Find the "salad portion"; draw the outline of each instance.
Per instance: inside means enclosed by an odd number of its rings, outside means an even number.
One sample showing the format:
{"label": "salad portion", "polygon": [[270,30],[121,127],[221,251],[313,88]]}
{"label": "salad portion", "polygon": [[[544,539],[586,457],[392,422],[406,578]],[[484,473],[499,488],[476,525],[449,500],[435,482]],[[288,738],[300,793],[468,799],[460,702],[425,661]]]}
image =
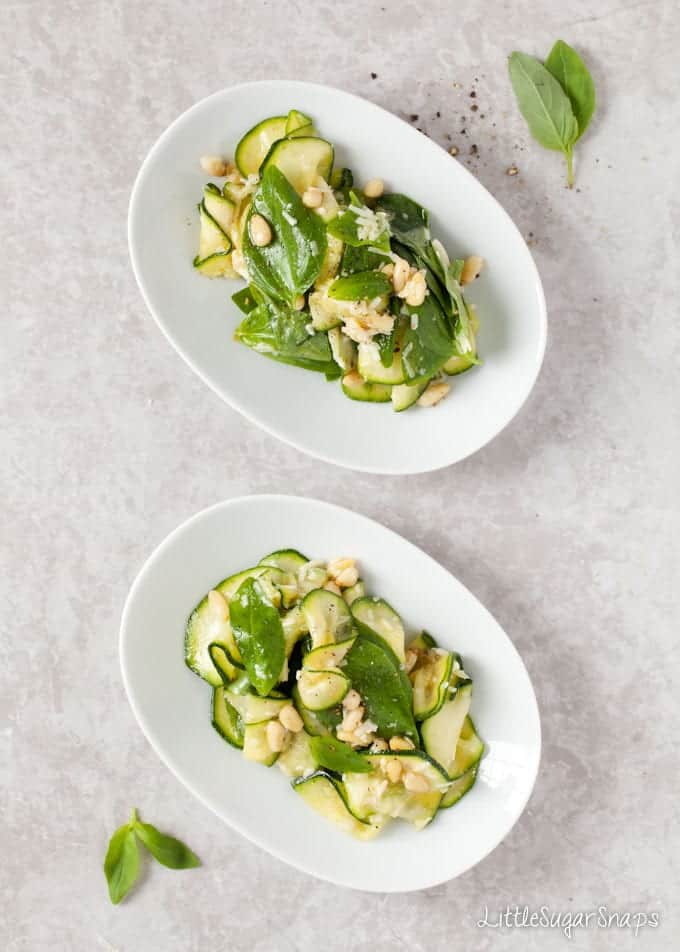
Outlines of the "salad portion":
{"label": "salad portion", "polygon": [[265,555],[258,565],[227,578],[206,594],[188,619],[185,636],[185,659],[189,668],[212,686],[211,724],[226,742],[242,751],[244,757],[268,767],[277,764],[307,804],[345,831],[361,839],[371,839],[392,819],[402,818],[422,830],[438,812],[455,804],[473,787],[484,748],[471,719],[472,680],[459,655],[441,648],[425,631],[407,643],[402,619],[386,601],[368,595],[354,559],[310,560],[292,548]]}
{"label": "salad portion", "polygon": [[206,183],[199,206],[200,226],[199,249],[193,266],[206,277],[244,278],[248,285],[232,296],[244,316],[235,333],[236,339],[265,356],[340,380],[343,392],[352,400],[389,403],[400,412],[414,405],[434,406],[451,390],[446,378],[464,372],[479,363],[476,344],[478,321],[474,308],[465,299],[461,288],[479,276],[484,261],[477,255],[450,258],[440,241],[431,237],[428,211],[407,195],[386,192],[382,179],[372,179],[359,188],[350,169],[334,167],[334,145],[317,135],[311,119],[297,110],[265,120],[247,132],[236,147],[234,164],[217,155],[200,159],[204,172],[222,181]]}

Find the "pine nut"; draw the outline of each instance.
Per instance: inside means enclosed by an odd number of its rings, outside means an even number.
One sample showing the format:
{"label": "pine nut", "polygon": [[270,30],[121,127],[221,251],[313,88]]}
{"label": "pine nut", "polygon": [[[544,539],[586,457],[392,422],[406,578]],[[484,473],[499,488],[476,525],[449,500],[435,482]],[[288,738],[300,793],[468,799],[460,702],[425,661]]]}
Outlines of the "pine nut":
{"label": "pine nut", "polygon": [[229,619],[229,606],[227,601],[223,594],[216,590],[211,590],[208,594],[208,600],[209,606],[214,615],[221,619]]}
{"label": "pine nut", "polygon": [[356,738],[353,732],[344,730],[340,726],[336,731],[336,735],[339,740],[352,744],[356,743]]}
{"label": "pine nut", "polygon": [[297,710],[291,705],[287,705],[279,712],[279,719],[284,728],[294,733],[297,733],[302,730],[304,725],[301,717]]}
{"label": "pine nut", "polygon": [[207,175],[215,177],[224,177],[227,173],[228,167],[224,160],[218,156],[210,155],[205,155],[201,157],[200,162],[201,167]]}
{"label": "pine nut", "polygon": [[234,249],[232,253],[232,266],[237,272],[241,273],[245,266],[245,260],[243,255],[238,249]]}
{"label": "pine nut", "polygon": [[350,711],[355,710],[361,705],[361,696],[355,689],[351,689],[344,698],[342,703],[345,710]]}
{"label": "pine nut", "polygon": [[336,578],[337,585],[341,588],[348,588],[354,585],[358,580],[358,571],[356,566],[351,566],[341,572]]}
{"label": "pine nut", "polygon": [[389,746],[392,751],[406,751],[415,749],[415,745],[409,738],[401,736],[394,736],[389,741]]}
{"label": "pine nut", "polygon": [[266,737],[267,743],[272,752],[281,752],[284,748],[286,737],[286,730],[279,720],[270,720],[266,727]]}
{"label": "pine nut", "polygon": [[293,303],[294,309],[298,311],[302,310],[305,306],[305,299],[304,295],[298,295],[295,299]]}
{"label": "pine nut", "polygon": [[403,770],[400,761],[396,759],[387,762],[386,773],[391,783],[397,783],[401,778]]}
{"label": "pine nut", "polygon": [[375,178],[368,181],[363,188],[364,194],[367,198],[378,198],[384,193],[384,180],[377,178]]}
{"label": "pine nut", "polygon": [[417,404],[422,407],[430,407],[435,405],[443,399],[448,394],[450,387],[448,384],[442,381],[430,383],[424,392],[417,401]]}
{"label": "pine nut", "polygon": [[354,731],[362,721],[364,714],[364,709],[361,705],[356,708],[347,712],[344,716],[341,726],[343,730],[350,732]]}
{"label": "pine nut", "polygon": [[386,751],[388,750],[388,743],[382,738],[378,737],[373,740],[371,747],[371,752],[374,753]]}
{"label": "pine nut", "polygon": [[394,265],[392,280],[394,290],[397,294],[402,291],[409,277],[410,269],[408,262],[401,258],[398,258]]}
{"label": "pine nut", "polygon": [[254,214],[251,218],[249,224],[249,231],[251,240],[254,245],[258,247],[263,247],[268,245],[272,239],[272,231],[270,225],[264,217],[258,214]]}
{"label": "pine nut", "polygon": [[326,590],[336,595],[341,596],[341,590],[335,582],[329,581],[322,587]]}
{"label": "pine nut", "polygon": [[425,278],[421,271],[417,271],[409,280],[407,286],[404,290],[407,291],[405,299],[408,305],[414,307],[420,306],[424,302],[427,288]]}
{"label": "pine nut", "polygon": [[310,186],[305,191],[302,197],[302,201],[305,206],[309,208],[317,208],[321,206],[323,202],[323,193],[318,187]]}
{"label": "pine nut", "polygon": [[392,279],[394,274],[394,267],[395,269],[394,263],[390,262],[381,267],[380,269],[388,278]]}
{"label": "pine nut", "polygon": [[477,255],[472,255],[465,259],[463,268],[460,279],[460,284],[465,285],[470,283],[478,277],[484,265],[484,259]]}
{"label": "pine nut", "polygon": [[430,789],[430,785],[427,779],[419,773],[409,772],[406,775],[403,781],[405,788],[411,792],[416,793],[425,793]]}
{"label": "pine nut", "polygon": [[418,660],[418,652],[413,649],[408,649],[405,654],[405,661],[404,665],[406,673],[410,673],[415,666]]}

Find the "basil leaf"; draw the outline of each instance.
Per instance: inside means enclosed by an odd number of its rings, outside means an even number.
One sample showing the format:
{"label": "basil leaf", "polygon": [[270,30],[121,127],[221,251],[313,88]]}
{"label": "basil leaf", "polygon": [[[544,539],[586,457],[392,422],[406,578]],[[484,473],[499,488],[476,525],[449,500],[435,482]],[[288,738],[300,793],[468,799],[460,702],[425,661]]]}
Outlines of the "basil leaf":
{"label": "basil leaf", "polygon": [[513,52],[509,59],[509,69],[510,77],[520,110],[528,125],[531,135],[545,148],[563,153],[567,157],[568,185],[573,185],[573,157],[572,148],[579,135],[579,128],[569,98],[553,75],[535,58],[519,52]]}
{"label": "basil leaf", "polygon": [[569,98],[578,126],[577,140],[582,136],[589,124],[595,109],[595,89],[593,80],[586,66],[575,50],[562,40],[557,40],[545,61],[545,68],[553,75]]}
{"label": "basil leaf", "polygon": [[327,334],[320,332],[311,335],[307,333],[308,312],[280,310],[268,302],[259,305],[246,316],[237,329],[235,334],[236,338],[259,353],[281,362],[326,374],[335,380],[342,372],[333,359]]}
{"label": "basil leaf", "polygon": [[345,301],[352,300],[368,300],[390,294],[392,290],[392,284],[389,278],[384,273],[374,270],[368,270],[355,273],[349,276],[336,278],[328,288],[328,296],[332,299]]}
{"label": "basil leaf", "polygon": [[[320,273],[327,246],[325,225],[319,216],[305,207],[297,193],[280,170],[273,166],[268,166],[254,195],[243,234],[243,251],[252,283],[272,298],[292,305],[296,298],[311,286]],[[255,246],[250,239],[249,222],[253,214],[261,214],[269,223],[273,232],[273,240],[264,247]]]}
{"label": "basil leaf", "polygon": [[232,300],[242,313],[247,314],[254,310],[258,303],[249,286],[240,290],[232,295]]}
{"label": "basil leaf", "polygon": [[[352,206],[342,211],[332,220],[327,224],[328,233],[350,245],[356,247],[364,246],[383,250],[388,254],[390,250],[389,240],[390,236],[390,230],[386,217],[379,214],[380,208],[374,211],[363,205],[355,194],[351,193]],[[374,222],[376,228],[380,229],[378,233],[368,237],[365,232],[369,222]],[[359,215],[355,208],[365,209],[365,215]]]}
{"label": "basil leaf", "polygon": [[309,744],[312,754],[319,766],[341,773],[352,773],[369,772],[373,769],[360,754],[353,750],[351,746],[328,735],[311,737]]}
{"label": "basil leaf", "polygon": [[266,696],[273,689],[280,677],[285,659],[285,643],[282,625],[277,609],[266,597],[262,588],[254,578],[250,578],[242,583],[230,604],[230,620],[241,656],[250,681],[260,696]]}
{"label": "basil leaf", "polygon": [[361,694],[367,717],[377,725],[379,734],[386,738],[396,735],[409,735],[416,741],[418,737],[412,712],[412,695],[410,683],[392,652],[369,640],[361,633],[346,656],[343,672],[350,678],[353,687]]}
{"label": "basil leaf", "polygon": [[368,246],[362,246],[356,247],[350,244],[345,244],[340,269],[340,274],[344,276],[375,269],[389,260],[387,249],[384,254],[371,250],[370,251]]}
{"label": "basil leaf", "polygon": [[134,832],[128,823],[118,829],[111,837],[104,862],[104,871],[107,881],[110,899],[113,904],[117,904],[124,898],[136,881],[139,870],[139,852]]}
{"label": "basil leaf", "polygon": [[153,825],[136,820],[134,830],[144,844],[157,861],[168,868],[177,869],[186,869],[200,866],[200,860],[188,847],[179,840],[171,836],[162,833]]}

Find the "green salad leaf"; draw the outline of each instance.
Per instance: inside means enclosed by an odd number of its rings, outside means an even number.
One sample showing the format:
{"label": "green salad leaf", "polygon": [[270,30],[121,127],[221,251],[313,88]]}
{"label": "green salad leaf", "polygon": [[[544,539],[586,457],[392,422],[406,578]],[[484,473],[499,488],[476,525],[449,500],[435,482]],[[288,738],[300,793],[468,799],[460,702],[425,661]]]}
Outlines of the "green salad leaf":
{"label": "green salad leaf", "polygon": [[337,379],[342,371],[334,361],[327,334],[319,332],[309,335],[307,328],[310,314],[278,307],[272,301],[264,301],[248,313],[235,332],[236,338],[259,353],[281,362],[324,373],[331,379]]}
{"label": "green salad leaf", "polygon": [[577,140],[581,137],[589,125],[595,109],[596,98],[594,82],[582,59],[575,50],[562,40],[557,40],[545,61],[545,67],[553,75],[569,98],[578,126],[578,133]]}
{"label": "green salad leaf", "polygon": [[117,904],[125,897],[136,881],[139,870],[139,854],[137,842],[134,831],[128,823],[115,831],[110,840],[104,862],[104,870],[107,881],[110,900],[113,904]]}
{"label": "green salad leaf", "polygon": [[392,290],[392,284],[389,278],[384,273],[374,270],[358,271],[348,276],[336,278],[328,288],[328,296],[333,299],[345,301],[350,300],[368,300],[390,294]]}
{"label": "green salad leaf", "polygon": [[285,643],[282,625],[277,609],[269,600],[256,578],[248,578],[241,585],[230,603],[230,619],[238,647],[250,682],[261,696],[268,695],[280,678],[285,659]]}
{"label": "green salad leaf", "polygon": [[104,871],[107,881],[110,900],[114,904],[118,904],[128,893],[138,878],[140,862],[138,840],[141,841],[155,859],[164,866],[174,869],[186,869],[200,866],[200,860],[185,844],[173,837],[162,833],[153,825],[140,822],[137,811],[133,808],[129,822],[117,829],[110,839],[104,862]]}
{"label": "green salad leaf", "polygon": [[344,276],[351,275],[357,273],[376,269],[389,260],[387,252],[383,253],[370,250],[367,245],[357,246],[349,244],[345,244],[342,257],[340,269],[340,274]]}
{"label": "green salad leaf", "polygon": [[161,833],[155,826],[138,820],[135,824],[135,831],[137,835],[157,861],[168,868],[177,869],[193,868],[200,865],[200,860],[186,845],[179,840],[169,835]]}
{"label": "green salad leaf", "polygon": [[[311,286],[320,273],[327,246],[326,230],[321,218],[305,206],[296,191],[279,169],[270,164],[264,171],[259,187],[254,194],[243,235],[243,252],[252,283],[272,298],[292,306],[296,298]],[[250,239],[249,224],[252,214],[261,214],[269,223],[273,232],[273,240],[264,247],[255,246]]]}
{"label": "green salad leaf", "polygon": [[339,213],[335,218],[328,223],[328,233],[354,247],[366,247],[378,249],[384,252],[388,255],[390,251],[390,229],[387,218],[378,207],[374,210],[365,205],[354,192],[350,192],[350,205]]}
{"label": "green salad leaf", "polygon": [[360,634],[346,657],[343,672],[350,680],[353,686],[361,695],[366,711],[366,716],[377,725],[379,735],[386,738],[396,735],[407,735],[417,740],[417,732],[412,712],[412,695],[410,683],[391,650],[368,639],[364,634]]}
{"label": "green salad leaf", "polygon": [[[563,153],[567,161],[567,180],[570,188],[573,184],[573,147],[580,134],[579,125],[569,97],[554,74],[536,58],[520,52],[513,52],[508,60],[510,77],[520,110],[526,121],[533,137],[545,148]],[[556,55],[554,65],[557,69]]]}
{"label": "green salad leaf", "polygon": [[350,745],[329,735],[323,735],[310,738],[310,749],[318,765],[339,773],[349,773],[370,772],[372,768],[362,755],[353,750]]}

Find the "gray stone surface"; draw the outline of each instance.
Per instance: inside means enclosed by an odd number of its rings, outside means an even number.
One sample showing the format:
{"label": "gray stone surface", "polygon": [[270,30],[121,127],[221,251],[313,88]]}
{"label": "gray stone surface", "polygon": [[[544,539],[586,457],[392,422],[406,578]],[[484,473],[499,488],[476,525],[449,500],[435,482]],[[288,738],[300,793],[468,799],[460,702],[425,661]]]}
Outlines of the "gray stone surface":
{"label": "gray stone surface", "polygon": [[[2,477],[2,756],[0,945],[5,951],[252,952],[331,950],[558,950],[570,945],[558,930],[477,929],[482,910],[517,904],[575,913],[607,904],[611,910],[662,914],[658,930],[581,930],[569,947],[598,950],[672,950],[678,941],[678,674],[672,618],[679,555],[678,228],[680,224],[677,67],[680,21],[676,2],[448,3],[251,3],[19,2],[4,4],[2,128],[3,208]],[[271,859],[217,821],[169,774],[142,737],[124,697],[117,657],[118,619],[129,585],[150,549],[183,518],[225,496],[266,491],[299,492],[353,506],[411,538],[463,580],[495,614],[519,647],[537,688],[545,737],[543,765],[530,806],[505,842],[483,863],[456,881],[421,894],[390,898],[335,890]],[[459,145],[461,159],[502,202],[531,242],[545,285],[550,315],[549,345],[543,372],[522,414],[488,448],[453,468],[423,477],[389,478],[352,474],[302,456],[259,431],[219,401],[176,356],[147,314],[128,264],[125,214],[132,182],[145,152],[173,118],[203,95],[246,78],[293,77],[336,84],[409,117],[440,143]],[[561,159],[532,144],[515,107],[504,67],[513,47],[544,54],[558,35],[578,46],[593,69],[601,104],[591,130],[578,149],[577,191],[565,190]],[[119,909],[109,906],[100,866],[108,837],[132,805],[189,840],[204,861],[202,870],[180,874],[150,868],[133,898]]]}

